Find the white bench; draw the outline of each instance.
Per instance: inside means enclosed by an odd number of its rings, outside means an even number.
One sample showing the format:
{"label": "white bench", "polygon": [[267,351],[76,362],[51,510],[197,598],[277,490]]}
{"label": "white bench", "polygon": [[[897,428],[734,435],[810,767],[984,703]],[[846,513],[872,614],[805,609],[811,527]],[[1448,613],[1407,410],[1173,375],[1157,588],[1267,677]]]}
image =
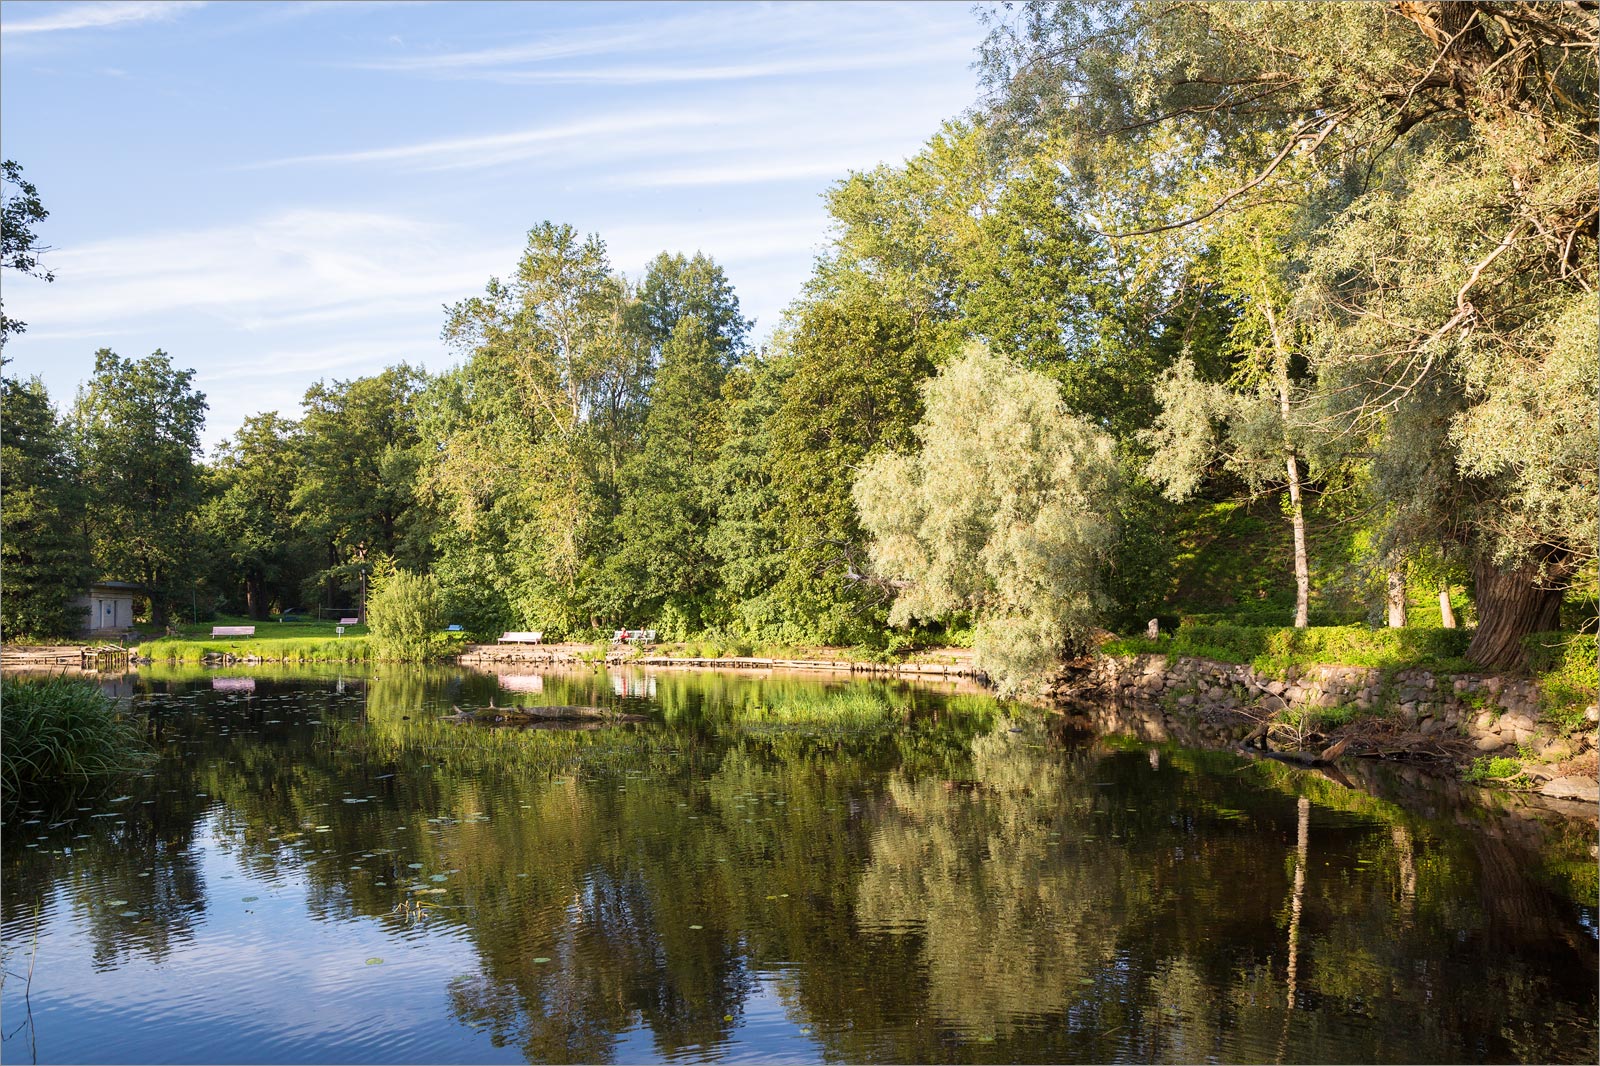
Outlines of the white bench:
{"label": "white bench", "polygon": [[337,625],[352,625],[359,624],[359,619],[355,617],[340,618]]}
{"label": "white bench", "polygon": [[224,637],[254,637],[255,626],[213,626],[210,633],[213,638]]}
{"label": "white bench", "polygon": [[527,643],[538,644],[542,643],[542,631],[522,632],[515,632],[509,631],[502,634],[498,641],[500,643]]}

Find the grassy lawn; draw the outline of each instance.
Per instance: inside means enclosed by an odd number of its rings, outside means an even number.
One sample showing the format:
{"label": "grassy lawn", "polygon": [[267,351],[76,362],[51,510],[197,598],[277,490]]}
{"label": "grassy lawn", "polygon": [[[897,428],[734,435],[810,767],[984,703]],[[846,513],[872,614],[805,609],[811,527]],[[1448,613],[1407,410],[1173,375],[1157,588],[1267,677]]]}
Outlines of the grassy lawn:
{"label": "grassy lawn", "polygon": [[[343,635],[337,634],[337,622],[309,620],[259,622],[244,617],[220,615],[211,621],[175,625],[178,635],[144,640],[139,647],[139,654],[161,661],[199,661],[208,653],[230,654],[236,657],[253,656],[268,659],[315,661],[361,661],[369,658],[367,627],[360,625],[345,626]],[[255,626],[254,637],[211,637],[213,626]]]}

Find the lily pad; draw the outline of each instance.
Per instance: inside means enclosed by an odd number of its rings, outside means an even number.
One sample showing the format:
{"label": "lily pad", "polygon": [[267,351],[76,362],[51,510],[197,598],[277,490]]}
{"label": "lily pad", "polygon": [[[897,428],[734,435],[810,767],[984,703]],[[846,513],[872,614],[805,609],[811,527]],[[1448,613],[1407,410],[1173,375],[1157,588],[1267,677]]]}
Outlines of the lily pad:
{"label": "lily pad", "polygon": [[410,863],[407,868],[419,870],[424,868],[424,864],[420,863]]}
{"label": "lily pad", "polygon": [[536,964],[546,964],[552,961],[550,957],[533,957],[532,962]]}
{"label": "lily pad", "polygon": [[443,882],[447,880],[449,875],[441,873],[442,874],[435,874],[430,876],[430,881],[437,883]]}
{"label": "lily pad", "polygon": [[253,895],[242,897],[242,902],[248,903],[257,901],[260,897]]}
{"label": "lily pad", "polygon": [[114,907],[124,907],[128,905],[129,901],[121,899],[112,899],[106,901],[107,906]]}
{"label": "lily pad", "polygon": [[703,926],[699,924],[692,924],[688,927],[693,930],[699,930],[703,929]]}
{"label": "lily pad", "polygon": [[365,965],[372,966],[380,965],[383,963],[383,959],[379,957],[374,957],[366,959]]}

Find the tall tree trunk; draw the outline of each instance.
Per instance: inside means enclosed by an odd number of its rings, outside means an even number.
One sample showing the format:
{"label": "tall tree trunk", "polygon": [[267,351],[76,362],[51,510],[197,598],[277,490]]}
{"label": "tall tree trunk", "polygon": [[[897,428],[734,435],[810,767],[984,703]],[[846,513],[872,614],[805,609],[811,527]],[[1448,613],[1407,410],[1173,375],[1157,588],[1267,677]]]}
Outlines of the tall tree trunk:
{"label": "tall tree trunk", "polygon": [[1407,610],[1406,587],[1404,572],[1401,567],[1392,567],[1388,570],[1386,583],[1387,625],[1393,628],[1405,627],[1407,623]]}
{"label": "tall tree trunk", "polygon": [[248,616],[256,620],[265,620],[267,616],[263,577],[256,573],[248,573],[245,578],[245,587]]}
{"label": "tall tree trunk", "polygon": [[1443,582],[1440,587],[1439,596],[1442,628],[1453,629],[1457,627],[1457,623],[1452,607],[1448,582]]}
{"label": "tall tree trunk", "polygon": [[1525,566],[1509,572],[1500,570],[1487,560],[1481,560],[1474,565],[1475,596],[1479,623],[1465,656],[1476,665],[1493,670],[1516,670],[1526,665],[1523,641],[1529,634],[1558,628],[1564,588],[1540,584],[1533,566]]}
{"label": "tall tree trunk", "polygon": [[1289,434],[1290,402],[1289,362],[1291,353],[1279,325],[1270,294],[1264,293],[1261,301],[1270,329],[1274,351],[1273,371],[1283,425],[1285,455],[1294,543],[1294,565],[1296,588],[1295,628],[1306,628],[1308,624],[1309,602],[1309,570],[1299,468],[1297,453]]}
{"label": "tall tree trunk", "polygon": [[1309,571],[1305,529],[1297,457],[1291,449],[1286,459],[1294,544],[1294,568],[1296,584],[1296,601],[1294,623],[1295,628],[1306,628],[1308,624],[1309,598]]}

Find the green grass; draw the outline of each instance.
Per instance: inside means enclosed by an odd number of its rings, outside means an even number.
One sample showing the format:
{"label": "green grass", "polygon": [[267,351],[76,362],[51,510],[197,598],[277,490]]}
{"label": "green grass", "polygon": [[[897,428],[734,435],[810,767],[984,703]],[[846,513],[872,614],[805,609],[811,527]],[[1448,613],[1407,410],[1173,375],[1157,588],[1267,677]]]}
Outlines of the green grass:
{"label": "green grass", "polygon": [[140,655],[164,662],[199,662],[208,654],[230,654],[236,658],[249,657],[286,661],[361,662],[371,658],[370,638],[352,635],[320,637],[291,636],[287,634],[281,637],[229,638],[194,640],[166,638],[141,644],[137,650]]}
{"label": "green grass", "polygon": [[855,689],[841,692],[781,699],[769,704],[749,704],[736,711],[735,721],[740,728],[752,732],[793,729],[797,728],[831,732],[860,732],[880,730],[904,712],[881,695],[870,691]]}
{"label": "green grass", "polygon": [[1526,638],[1530,667],[1540,685],[1542,715],[1569,732],[1583,728],[1585,708],[1596,701],[1597,688],[1600,684],[1600,672],[1597,668],[1597,638],[1594,634],[1538,633]]}
{"label": "green grass", "polygon": [[1118,638],[1100,649],[1109,656],[1157,653],[1250,664],[1260,674],[1283,678],[1292,670],[1315,665],[1344,665],[1392,670],[1418,666],[1440,673],[1472,672],[1473,668],[1463,657],[1472,632],[1460,629],[1374,628],[1359,625],[1297,629],[1285,626],[1269,627],[1222,624],[1185,624],[1172,636],[1153,641],[1140,637]]}
{"label": "green grass", "polygon": [[[1196,503],[1181,511],[1174,537],[1177,546],[1162,611],[1169,618],[1181,618],[1201,624],[1223,622],[1255,626],[1280,626],[1292,621],[1295,597],[1291,529],[1276,498],[1247,502]],[[1346,528],[1322,519],[1313,511],[1308,517],[1307,541],[1312,580],[1311,621],[1323,625],[1344,624],[1365,619],[1365,610],[1339,583],[1350,564],[1353,548]]]}
{"label": "green grass", "polygon": [[8,803],[30,793],[63,786],[71,788],[145,767],[152,760],[138,728],[118,714],[115,701],[103,694],[98,685],[83,679],[58,677],[46,679],[6,678],[0,681],[0,701],[4,707],[4,728],[0,743],[0,786]]}

